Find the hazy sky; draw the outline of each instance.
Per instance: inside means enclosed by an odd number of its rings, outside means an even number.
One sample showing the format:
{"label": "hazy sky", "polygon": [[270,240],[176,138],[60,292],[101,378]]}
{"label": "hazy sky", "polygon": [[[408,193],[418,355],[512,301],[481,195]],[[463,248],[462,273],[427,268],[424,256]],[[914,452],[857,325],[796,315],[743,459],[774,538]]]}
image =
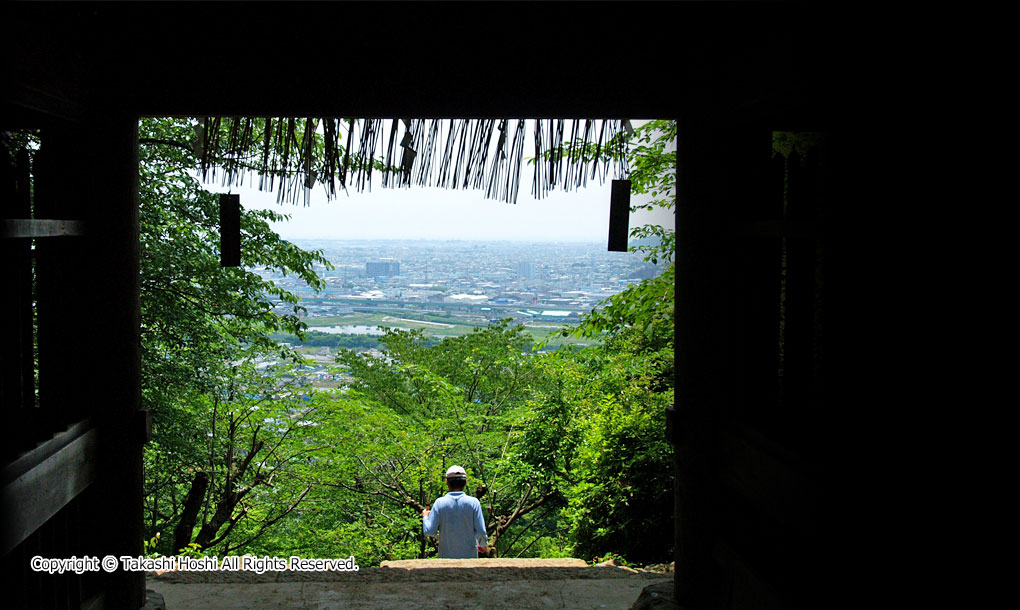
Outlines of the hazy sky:
{"label": "hazy sky", "polygon": [[[589,180],[588,187],[570,192],[554,191],[539,201],[531,196],[531,168],[525,164],[516,204],[485,198],[483,189],[450,190],[432,187],[386,188],[374,176],[372,190],[359,193],[349,185],[347,194],[341,191],[328,201],[321,184],[312,190],[310,205],[306,207],[300,197],[297,203],[276,203],[277,194],[248,187],[233,187],[230,192],[239,193],[242,206],[249,209],[269,208],[290,215],[290,221],[275,224],[273,228],[285,239],[436,239],[607,242],[612,172],[608,174],[604,184]],[[630,227],[651,223],[673,227],[673,213],[658,211],[631,213]],[[227,192],[227,188],[216,183],[204,185],[213,192]],[[525,157],[533,156],[529,126],[529,144],[525,150]]]}

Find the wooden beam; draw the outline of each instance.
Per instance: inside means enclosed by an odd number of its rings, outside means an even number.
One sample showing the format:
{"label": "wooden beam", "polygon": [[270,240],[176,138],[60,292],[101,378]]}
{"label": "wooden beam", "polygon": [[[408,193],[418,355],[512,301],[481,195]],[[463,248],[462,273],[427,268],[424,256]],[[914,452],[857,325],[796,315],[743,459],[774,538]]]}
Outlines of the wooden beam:
{"label": "wooden beam", "polygon": [[85,225],[82,221],[72,220],[15,218],[17,219],[0,219],[0,238],[31,238],[69,236],[81,236],[85,234]]}
{"label": "wooden beam", "polygon": [[29,85],[22,82],[6,80],[8,90],[5,96],[5,101],[15,108],[20,108],[49,117],[70,121],[78,120],[83,116],[84,112],[82,105],[54,88],[48,91],[42,88]]}
{"label": "wooden beam", "polygon": [[66,446],[75,439],[83,435],[94,426],[89,419],[84,419],[69,426],[63,431],[56,434],[49,440],[22,454],[16,459],[7,464],[0,473],[0,485],[6,485],[37,466]]}
{"label": "wooden beam", "polygon": [[0,536],[0,554],[6,554],[33,533],[95,480],[99,434],[89,421],[82,421],[11,463],[2,470],[3,489],[0,498],[0,510],[5,516],[5,525]]}

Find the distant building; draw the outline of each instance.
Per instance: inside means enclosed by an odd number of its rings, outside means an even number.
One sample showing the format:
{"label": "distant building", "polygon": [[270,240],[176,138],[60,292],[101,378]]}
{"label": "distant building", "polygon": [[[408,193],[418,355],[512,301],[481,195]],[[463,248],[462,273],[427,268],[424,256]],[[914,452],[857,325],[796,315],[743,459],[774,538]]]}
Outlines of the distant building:
{"label": "distant building", "polygon": [[660,271],[655,265],[640,265],[633,268],[630,273],[627,274],[629,278],[647,279],[656,277]]}
{"label": "distant building", "polygon": [[539,320],[560,321],[578,317],[575,312],[555,310],[544,310],[537,316]]}
{"label": "distant building", "polygon": [[488,301],[488,296],[484,295],[466,294],[455,294],[444,297],[443,301],[449,303],[480,303]]}
{"label": "distant building", "polygon": [[518,273],[520,277],[528,279],[534,279],[535,275],[535,266],[534,262],[526,261],[522,261],[518,263]]}
{"label": "distant building", "polygon": [[354,299],[377,300],[384,298],[384,293],[380,290],[370,290],[368,291],[364,291],[356,295],[352,295],[347,298]]}
{"label": "distant building", "polygon": [[394,259],[381,259],[380,261],[374,262],[366,262],[366,271],[365,273],[367,277],[380,277],[385,276],[392,277],[400,274],[399,266],[399,262]]}

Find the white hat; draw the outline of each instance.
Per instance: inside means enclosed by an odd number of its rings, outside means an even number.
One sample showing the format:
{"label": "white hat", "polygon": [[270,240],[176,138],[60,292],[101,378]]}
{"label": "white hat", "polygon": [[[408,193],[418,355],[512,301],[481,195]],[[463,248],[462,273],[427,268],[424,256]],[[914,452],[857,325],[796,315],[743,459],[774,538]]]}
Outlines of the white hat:
{"label": "white hat", "polygon": [[463,467],[456,465],[452,465],[446,472],[446,478],[466,478],[466,472]]}

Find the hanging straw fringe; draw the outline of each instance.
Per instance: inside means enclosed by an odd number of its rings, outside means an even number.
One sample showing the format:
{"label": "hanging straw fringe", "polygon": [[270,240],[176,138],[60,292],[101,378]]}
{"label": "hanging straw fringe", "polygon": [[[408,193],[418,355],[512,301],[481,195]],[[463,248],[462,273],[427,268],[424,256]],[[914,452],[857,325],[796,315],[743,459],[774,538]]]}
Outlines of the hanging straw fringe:
{"label": "hanging straw fringe", "polygon": [[[485,197],[516,203],[524,162],[526,119],[347,119],[332,117],[282,118],[260,117],[205,117],[197,130],[203,180],[215,181],[219,170],[222,185],[243,185],[245,175],[258,174],[258,190],[278,191],[277,201],[296,202],[301,193],[307,206],[311,189],[321,183],[328,198],[336,197],[337,181],[345,192],[349,183],[360,192],[371,189],[373,171],[379,171],[383,188],[419,186],[484,190]],[[532,195],[540,199],[559,187],[568,191],[586,186],[589,178],[604,182],[611,166],[615,177],[627,176],[627,133],[621,120],[541,119],[535,121]]]}

